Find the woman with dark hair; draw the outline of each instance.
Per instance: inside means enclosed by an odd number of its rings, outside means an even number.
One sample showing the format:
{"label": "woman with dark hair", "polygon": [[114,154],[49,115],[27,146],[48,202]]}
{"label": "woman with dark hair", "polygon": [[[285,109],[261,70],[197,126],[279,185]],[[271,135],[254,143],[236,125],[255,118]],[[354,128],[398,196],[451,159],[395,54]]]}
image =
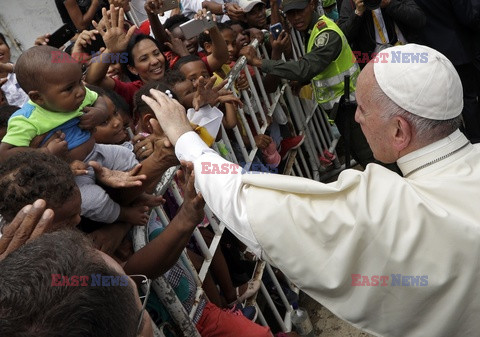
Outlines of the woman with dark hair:
{"label": "woman with dark hair", "polygon": [[[126,33],[123,28],[123,9],[117,10],[111,8],[113,15],[109,18],[103,18],[110,23],[106,26],[105,31],[99,30],[105,42],[106,48],[100,56],[101,62],[93,62],[87,71],[86,82],[103,88],[112,89],[125,98],[130,107],[133,108],[133,97],[136,91],[146,83],[153,80],[160,80],[164,75],[166,67],[166,60],[163,54],[160,50],[161,46],[160,43],[150,36],[141,34],[134,35],[135,26],[131,27]],[[113,56],[118,56],[118,53],[126,53],[128,58],[127,62],[122,64],[124,68],[132,79],[132,82],[124,82],[107,76],[107,72]],[[122,62],[123,57],[119,57]]]}

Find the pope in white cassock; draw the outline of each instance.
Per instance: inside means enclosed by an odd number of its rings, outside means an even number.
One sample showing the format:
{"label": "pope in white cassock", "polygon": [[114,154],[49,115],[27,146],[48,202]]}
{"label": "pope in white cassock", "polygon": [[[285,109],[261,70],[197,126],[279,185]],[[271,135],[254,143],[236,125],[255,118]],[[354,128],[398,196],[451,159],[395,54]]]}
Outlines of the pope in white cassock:
{"label": "pope in white cassock", "polygon": [[160,92],[152,91],[153,98],[144,97],[154,110],[164,131],[174,145],[178,159],[193,162],[196,186],[212,210],[238,238],[255,253],[279,268],[305,292],[340,317],[361,329],[378,336],[480,336],[480,147],[471,144],[458,129],[463,105],[460,79],[453,66],[445,56],[428,47],[410,44],[383,50],[391,56],[386,63],[369,63],[358,78],[356,95],[358,106],[355,117],[360,124],[377,160],[387,163],[398,162],[403,178],[379,165],[369,164],[364,172],[353,170],[342,171],[337,182],[326,184],[301,178],[278,175],[229,173],[225,174],[207,174],[205,168],[229,163],[205,145],[196,133],[192,132],[183,108]]}

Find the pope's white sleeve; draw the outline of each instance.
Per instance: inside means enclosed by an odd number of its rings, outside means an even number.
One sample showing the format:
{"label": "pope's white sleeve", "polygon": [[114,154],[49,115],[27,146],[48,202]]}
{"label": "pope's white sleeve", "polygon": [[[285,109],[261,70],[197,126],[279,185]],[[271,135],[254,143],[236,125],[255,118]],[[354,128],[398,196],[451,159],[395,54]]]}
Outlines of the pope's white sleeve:
{"label": "pope's white sleeve", "polygon": [[237,238],[250,248],[253,253],[260,257],[262,252],[261,248],[253,233],[251,226],[248,220],[246,209],[246,199],[248,196],[248,190],[242,184],[242,168],[236,164],[227,161],[214,151],[207,146],[194,131],[183,134],[178,140],[175,147],[175,151],[178,159],[181,160],[192,161],[194,164],[195,178],[195,186],[202,194],[208,206],[213,212]]}

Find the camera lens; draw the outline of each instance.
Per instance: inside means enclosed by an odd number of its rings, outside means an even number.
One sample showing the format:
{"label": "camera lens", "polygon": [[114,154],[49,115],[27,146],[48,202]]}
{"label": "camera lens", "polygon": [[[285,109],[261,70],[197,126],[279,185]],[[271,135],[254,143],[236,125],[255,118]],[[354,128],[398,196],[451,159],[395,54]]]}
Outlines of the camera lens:
{"label": "camera lens", "polygon": [[381,1],[382,0],[365,0],[363,1],[366,8],[370,10],[374,10],[380,7]]}

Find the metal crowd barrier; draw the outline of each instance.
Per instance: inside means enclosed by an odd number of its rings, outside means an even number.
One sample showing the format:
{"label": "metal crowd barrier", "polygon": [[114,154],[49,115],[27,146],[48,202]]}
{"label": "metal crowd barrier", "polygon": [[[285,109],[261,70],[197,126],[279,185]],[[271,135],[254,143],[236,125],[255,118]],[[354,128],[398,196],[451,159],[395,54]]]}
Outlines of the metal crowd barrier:
{"label": "metal crowd barrier", "polygon": [[[337,173],[342,167],[336,158],[334,162],[334,168],[328,171],[322,166],[319,158],[326,149],[334,154],[339,135],[329,122],[324,111],[312,100],[295,96],[287,81],[283,80],[275,93],[267,94],[263,85],[262,76],[258,69],[254,67],[254,75],[258,89],[257,91],[254,81],[247,68],[245,57],[241,57],[228,75],[227,87],[231,88],[241,71],[245,73],[250,88],[239,93],[243,99],[244,107],[238,109],[239,121],[242,125],[250,144],[249,149],[243,141],[241,131],[237,125],[232,131],[241,153],[235,153],[232,143],[222,125],[222,141],[228,152],[228,159],[242,166],[249,171],[257,151],[252,130],[247,121],[247,114],[251,118],[255,133],[264,134],[267,128],[267,116],[272,116],[278,106],[287,113],[289,128],[296,134],[305,136],[305,140],[301,147],[290,152],[282,174],[304,177],[318,181]],[[187,312],[164,277],[160,277],[153,282],[152,290],[156,293],[178,327],[187,337],[200,336],[192,321],[198,307],[199,299],[205,295],[202,286],[214,254],[217,249],[225,227],[206,206],[205,211],[215,236],[208,246],[197,227],[194,231],[194,237],[204,257],[203,265],[198,273],[184,251],[180,258],[195,281],[197,286],[195,302],[190,312]],[[268,273],[276,289],[285,310],[283,318],[264,284],[262,281],[260,291],[277,324],[283,332],[287,332],[292,330],[291,318],[292,308],[271,266],[263,261],[258,261],[251,279],[261,280],[264,272]],[[183,201],[179,188],[173,178],[177,167],[167,170],[155,193],[162,195],[168,188],[180,206]],[[135,250],[141,249],[148,241],[147,228],[135,225],[133,234]],[[291,35],[294,59],[301,58],[304,48],[300,35],[294,30]],[[257,302],[257,294],[247,300],[246,304],[257,306],[259,324],[270,325]],[[159,216],[162,223],[166,227],[170,220],[162,207],[158,207],[153,210],[151,216]],[[269,58],[265,47],[254,40],[251,45],[255,47],[262,58]],[[287,280],[289,288],[298,294],[299,290]],[[155,336],[164,336],[163,332],[157,328]],[[220,153],[219,144],[215,144],[213,148]]]}

